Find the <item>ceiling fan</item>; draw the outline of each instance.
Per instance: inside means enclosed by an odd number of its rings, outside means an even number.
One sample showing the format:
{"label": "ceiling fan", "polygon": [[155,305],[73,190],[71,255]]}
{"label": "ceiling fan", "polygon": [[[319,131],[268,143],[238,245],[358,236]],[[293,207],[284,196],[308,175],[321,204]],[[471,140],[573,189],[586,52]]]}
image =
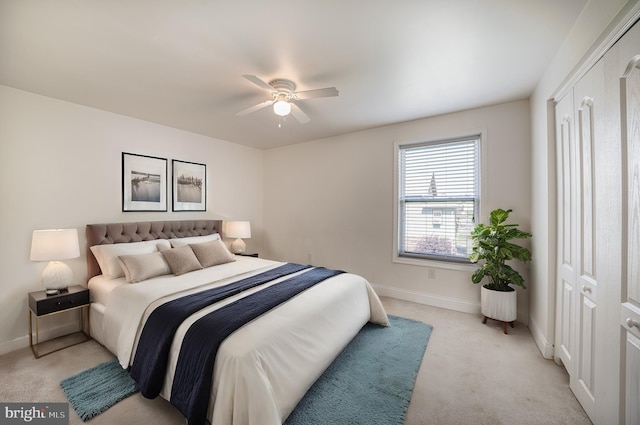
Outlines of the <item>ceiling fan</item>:
{"label": "ceiling fan", "polygon": [[260,103],[235,114],[237,116],[243,116],[263,108],[273,105],[275,114],[283,117],[291,114],[301,123],[305,123],[310,121],[309,117],[297,104],[298,101],[314,98],[339,96],[338,90],[334,87],[301,91],[295,91],[296,85],[293,81],[286,79],[276,79],[272,80],[268,83],[253,75],[245,74],[243,77],[259,87],[267,91],[271,94],[271,99]]}

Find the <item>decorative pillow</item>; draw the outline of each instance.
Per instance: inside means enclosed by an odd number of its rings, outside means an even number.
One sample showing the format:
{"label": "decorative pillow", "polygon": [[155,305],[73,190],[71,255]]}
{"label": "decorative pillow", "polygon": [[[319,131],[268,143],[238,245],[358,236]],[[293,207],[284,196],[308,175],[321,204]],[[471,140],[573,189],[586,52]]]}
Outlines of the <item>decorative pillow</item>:
{"label": "decorative pillow", "polygon": [[171,245],[173,248],[177,247],[192,244],[202,243],[220,239],[220,235],[217,233],[203,236],[188,237],[180,238],[174,238],[170,239]]}
{"label": "decorative pillow", "polygon": [[169,266],[174,275],[178,276],[191,271],[202,269],[202,267],[192,249],[188,245],[161,251]]}
{"label": "decorative pillow", "polygon": [[200,263],[204,268],[235,261],[235,256],[230,252],[222,241],[218,239],[214,241],[189,245]]}
{"label": "decorative pillow", "polygon": [[157,276],[171,274],[171,270],[167,262],[161,252],[151,252],[153,253],[134,255],[125,255],[117,257],[124,272],[127,282],[131,283],[135,283],[149,279]]}
{"label": "decorative pillow", "polygon": [[131,255],[144,254],[158,251],[159,246],[170,246],[169,240],[158,240],[129,243],[121,243],[105,245],[99,245],[91,246],[90,248],[96,259],[104,276],[109,279],[113,279],[124,276],[124,272],[117,257],[124,255]]}

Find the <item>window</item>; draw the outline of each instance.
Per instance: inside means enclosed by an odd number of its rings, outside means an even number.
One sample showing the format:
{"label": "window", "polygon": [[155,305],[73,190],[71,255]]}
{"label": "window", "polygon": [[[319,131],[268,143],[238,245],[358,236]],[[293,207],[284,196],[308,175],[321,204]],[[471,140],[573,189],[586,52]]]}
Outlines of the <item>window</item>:
{"label": "window", "polygon": [[397,214],[398,257],[409,257],[469,263],[468,256],[472,249],[470,235],[479,213],[480,201],[480,157],[481,135],[476,135],[465,138],[399,145],[397,152],[398,161]]}

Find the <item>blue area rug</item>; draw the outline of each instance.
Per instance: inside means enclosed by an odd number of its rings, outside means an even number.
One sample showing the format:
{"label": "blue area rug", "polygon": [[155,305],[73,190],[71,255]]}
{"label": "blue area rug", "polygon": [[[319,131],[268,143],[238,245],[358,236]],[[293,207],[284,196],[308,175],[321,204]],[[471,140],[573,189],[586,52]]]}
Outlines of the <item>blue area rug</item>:
{"label": "blue area rug", "polygon": [[366,325],[311,388],[285,422],[286,425],[329,424],[336,425],[383,425],[404,424],[415,381],[432,329],[430,325],[404,318],[389,315],[391,327],[383,327],[371,324]]}
{"label": "blue area rug", "polygon": [[101,413],[121,400],[138,391],[135,381],[130,376],[128,372],[121,367],[117,359],[103,363],[63,380],[60,384],[71,405],[82,420],[86,421]]}

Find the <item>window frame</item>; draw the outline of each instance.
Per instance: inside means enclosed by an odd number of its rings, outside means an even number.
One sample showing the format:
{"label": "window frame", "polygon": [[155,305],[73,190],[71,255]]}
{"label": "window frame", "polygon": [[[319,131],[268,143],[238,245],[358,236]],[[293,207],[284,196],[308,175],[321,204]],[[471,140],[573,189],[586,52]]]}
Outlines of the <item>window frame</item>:
{"label": "window frame", "polygon": [[479,198],[476,224],[482,222],[483,215],[486,191],[487,171],[487,162],[486,129],[465,132],[457,135],[449,135],[442,137],[432,137],[421,140],[401,141],[394,142],[394,187],[393,200],[394,204],[393,211],[393,242],[392,261],[395,263],[447,269],[471,271],[476,269],[477,265],[461,258],[434,258],[434,256],[410,255],[400,255],[400,239],[403,233],[400,228],[401,205],[400,198],[400,168],[399,163],[401,150],[408,147],[469,139],[479,139]]}

